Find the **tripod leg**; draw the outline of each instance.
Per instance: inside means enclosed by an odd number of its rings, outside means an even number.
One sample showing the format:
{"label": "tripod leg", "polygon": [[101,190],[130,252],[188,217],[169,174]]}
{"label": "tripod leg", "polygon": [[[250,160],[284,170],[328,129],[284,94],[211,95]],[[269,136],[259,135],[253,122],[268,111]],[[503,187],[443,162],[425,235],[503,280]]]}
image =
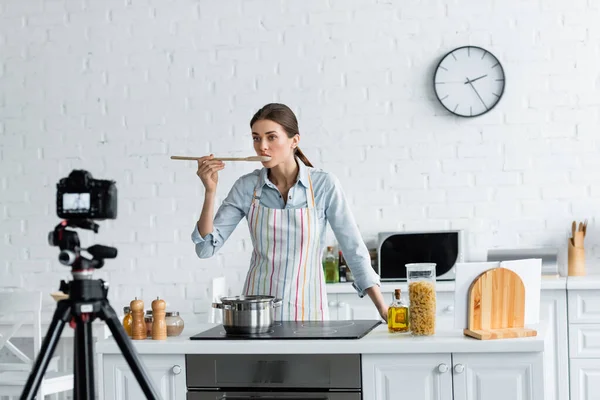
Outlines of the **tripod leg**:
{"label": "tripod leg", "polygon": [[36,360],[33,368],[28,378],[21,395],[20,400],[32,400],[37,394],[41,381],[55,350],[66,322],[69,321],[71,312],[71,304],[69,300],[62,300],[57,303],[57,307],[53,316],[52,321],[49,327]]}
{"label": "tripod leg", "polygon": [[76,321],[74,351],[74,371],[76,371],[74,382],[74,392],[77,400],[95,400],[95,390],[93,373],[94,369],[92,348],[93,344],[92,331],[91,323],[88,315],[83,314],[76,317]]}
{"label": "tripod leg", "polygon": [[153,400],[157,400],[161,399],[160,395],[155,390],[143,366],[138,358],[137,353],[119,320],[114,310],[107,301],[104,301],[100,310],[97,314],[100,318],[104,320],[112,333],[115,340],[147,399]]}

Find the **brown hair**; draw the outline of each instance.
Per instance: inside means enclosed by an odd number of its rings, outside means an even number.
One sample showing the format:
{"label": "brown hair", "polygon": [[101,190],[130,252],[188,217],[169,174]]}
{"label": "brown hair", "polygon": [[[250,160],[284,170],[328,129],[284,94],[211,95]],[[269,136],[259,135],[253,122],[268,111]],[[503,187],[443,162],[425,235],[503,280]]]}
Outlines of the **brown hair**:
{"label": "brown hair", "polygon": [[[270,103],[258,110],[252,118],[250,122],[251,127],[256,122],[260,120],[270,120],[282,126],[286,132],[289,138],[293,138],[297,134],[299,134],[298,122],[296,117],[292,110],[286,105],[278,103]],[[299,148],[295,147],[295,154],[306,166],[313,167],[311,163]]]}

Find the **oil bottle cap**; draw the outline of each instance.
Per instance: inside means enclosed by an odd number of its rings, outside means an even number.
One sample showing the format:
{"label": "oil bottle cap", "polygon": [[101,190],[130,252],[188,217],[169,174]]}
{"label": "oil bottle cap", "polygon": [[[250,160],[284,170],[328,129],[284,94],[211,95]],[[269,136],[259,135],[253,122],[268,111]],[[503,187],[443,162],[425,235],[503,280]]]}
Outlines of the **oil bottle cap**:
{"label": "oil bottle cap", "polygon": [[395,289],[394,292],[395,298],[399,299],[401,296],[401,289]]}

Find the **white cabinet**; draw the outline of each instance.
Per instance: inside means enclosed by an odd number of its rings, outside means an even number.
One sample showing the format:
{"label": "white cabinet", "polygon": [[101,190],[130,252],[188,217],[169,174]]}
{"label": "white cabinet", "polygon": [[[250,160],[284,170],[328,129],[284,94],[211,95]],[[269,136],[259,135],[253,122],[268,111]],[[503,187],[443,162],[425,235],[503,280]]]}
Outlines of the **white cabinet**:
{"label": "white cabinet", "polygon": [[[185,355],[146,355],[140,356],[140,360],[144,365],[155,388],[164,400],[182,400],[186,399]],[[146,398],[125,359],[119,354],[103,354],[103,398],[118,400],[132,400]]]}
{"label": "white cabinet", "polygon": [[540,321],[546,323],[547,329],[546,343],[544,356],[545,368],[545,378],[546,400],[569,400],[569,380],[564,378],[568,376],[569,367],[568,352],[568,328],[566,323],[567,319],[567,307],[566,292],[563,288],[554,290],[542,290],[540,301]]}
{"label": "white cabinet", "polygon": [[600,363],[594,359],[572,359],[570,364],[571,398],[573,400],[596,400],[600,398]]}
{"label": "white cabinet", "polygon": [[378,355],[363,355],[363,400],[419,399],[428,400],[544,400],[543,363],[543,353],[472,353],[448,354]]}
{"label": "white cabinet", "polygon": [[450,354],[405,354],[400,355],[364,355],[362,364],[363,378],[363,400],[417,399],[422,400],[452,400],[452,366]]}
{"label": "white cabinet", "polygon": [[468,353],[466,354],[453,354],[453,378],[454,400],[544,400],[543,353],[500,353],[496,354],[482,353]]}
{"label": "white cabinet", "polygon": [[595,400],[600,399],[600,290],[595,289],[581,290],[574,290],[568,289],[569,342],[570,364],[570,388],[571,400]]}

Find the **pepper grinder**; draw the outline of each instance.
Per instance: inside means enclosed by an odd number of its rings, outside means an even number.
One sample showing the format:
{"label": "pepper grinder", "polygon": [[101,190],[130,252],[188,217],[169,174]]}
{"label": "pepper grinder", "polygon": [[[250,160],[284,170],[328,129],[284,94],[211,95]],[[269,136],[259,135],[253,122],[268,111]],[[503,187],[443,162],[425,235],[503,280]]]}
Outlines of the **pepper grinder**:
{"label": "pepper grinder", "polygon": [[131,311],[133,319],[132,322],[132,340],[142,340],[147,338],[146,327],[144,319],[144,304],[142,300],[138,300],[135,296],[135,300],[131,301],[130,306]]}
{"label": "pepper grinder", "polygon": [[166,305],[165,301],[158,298],[152,302],[153,323],[152,324],[152,340],[164,340],[167,338],[166,317]]}

